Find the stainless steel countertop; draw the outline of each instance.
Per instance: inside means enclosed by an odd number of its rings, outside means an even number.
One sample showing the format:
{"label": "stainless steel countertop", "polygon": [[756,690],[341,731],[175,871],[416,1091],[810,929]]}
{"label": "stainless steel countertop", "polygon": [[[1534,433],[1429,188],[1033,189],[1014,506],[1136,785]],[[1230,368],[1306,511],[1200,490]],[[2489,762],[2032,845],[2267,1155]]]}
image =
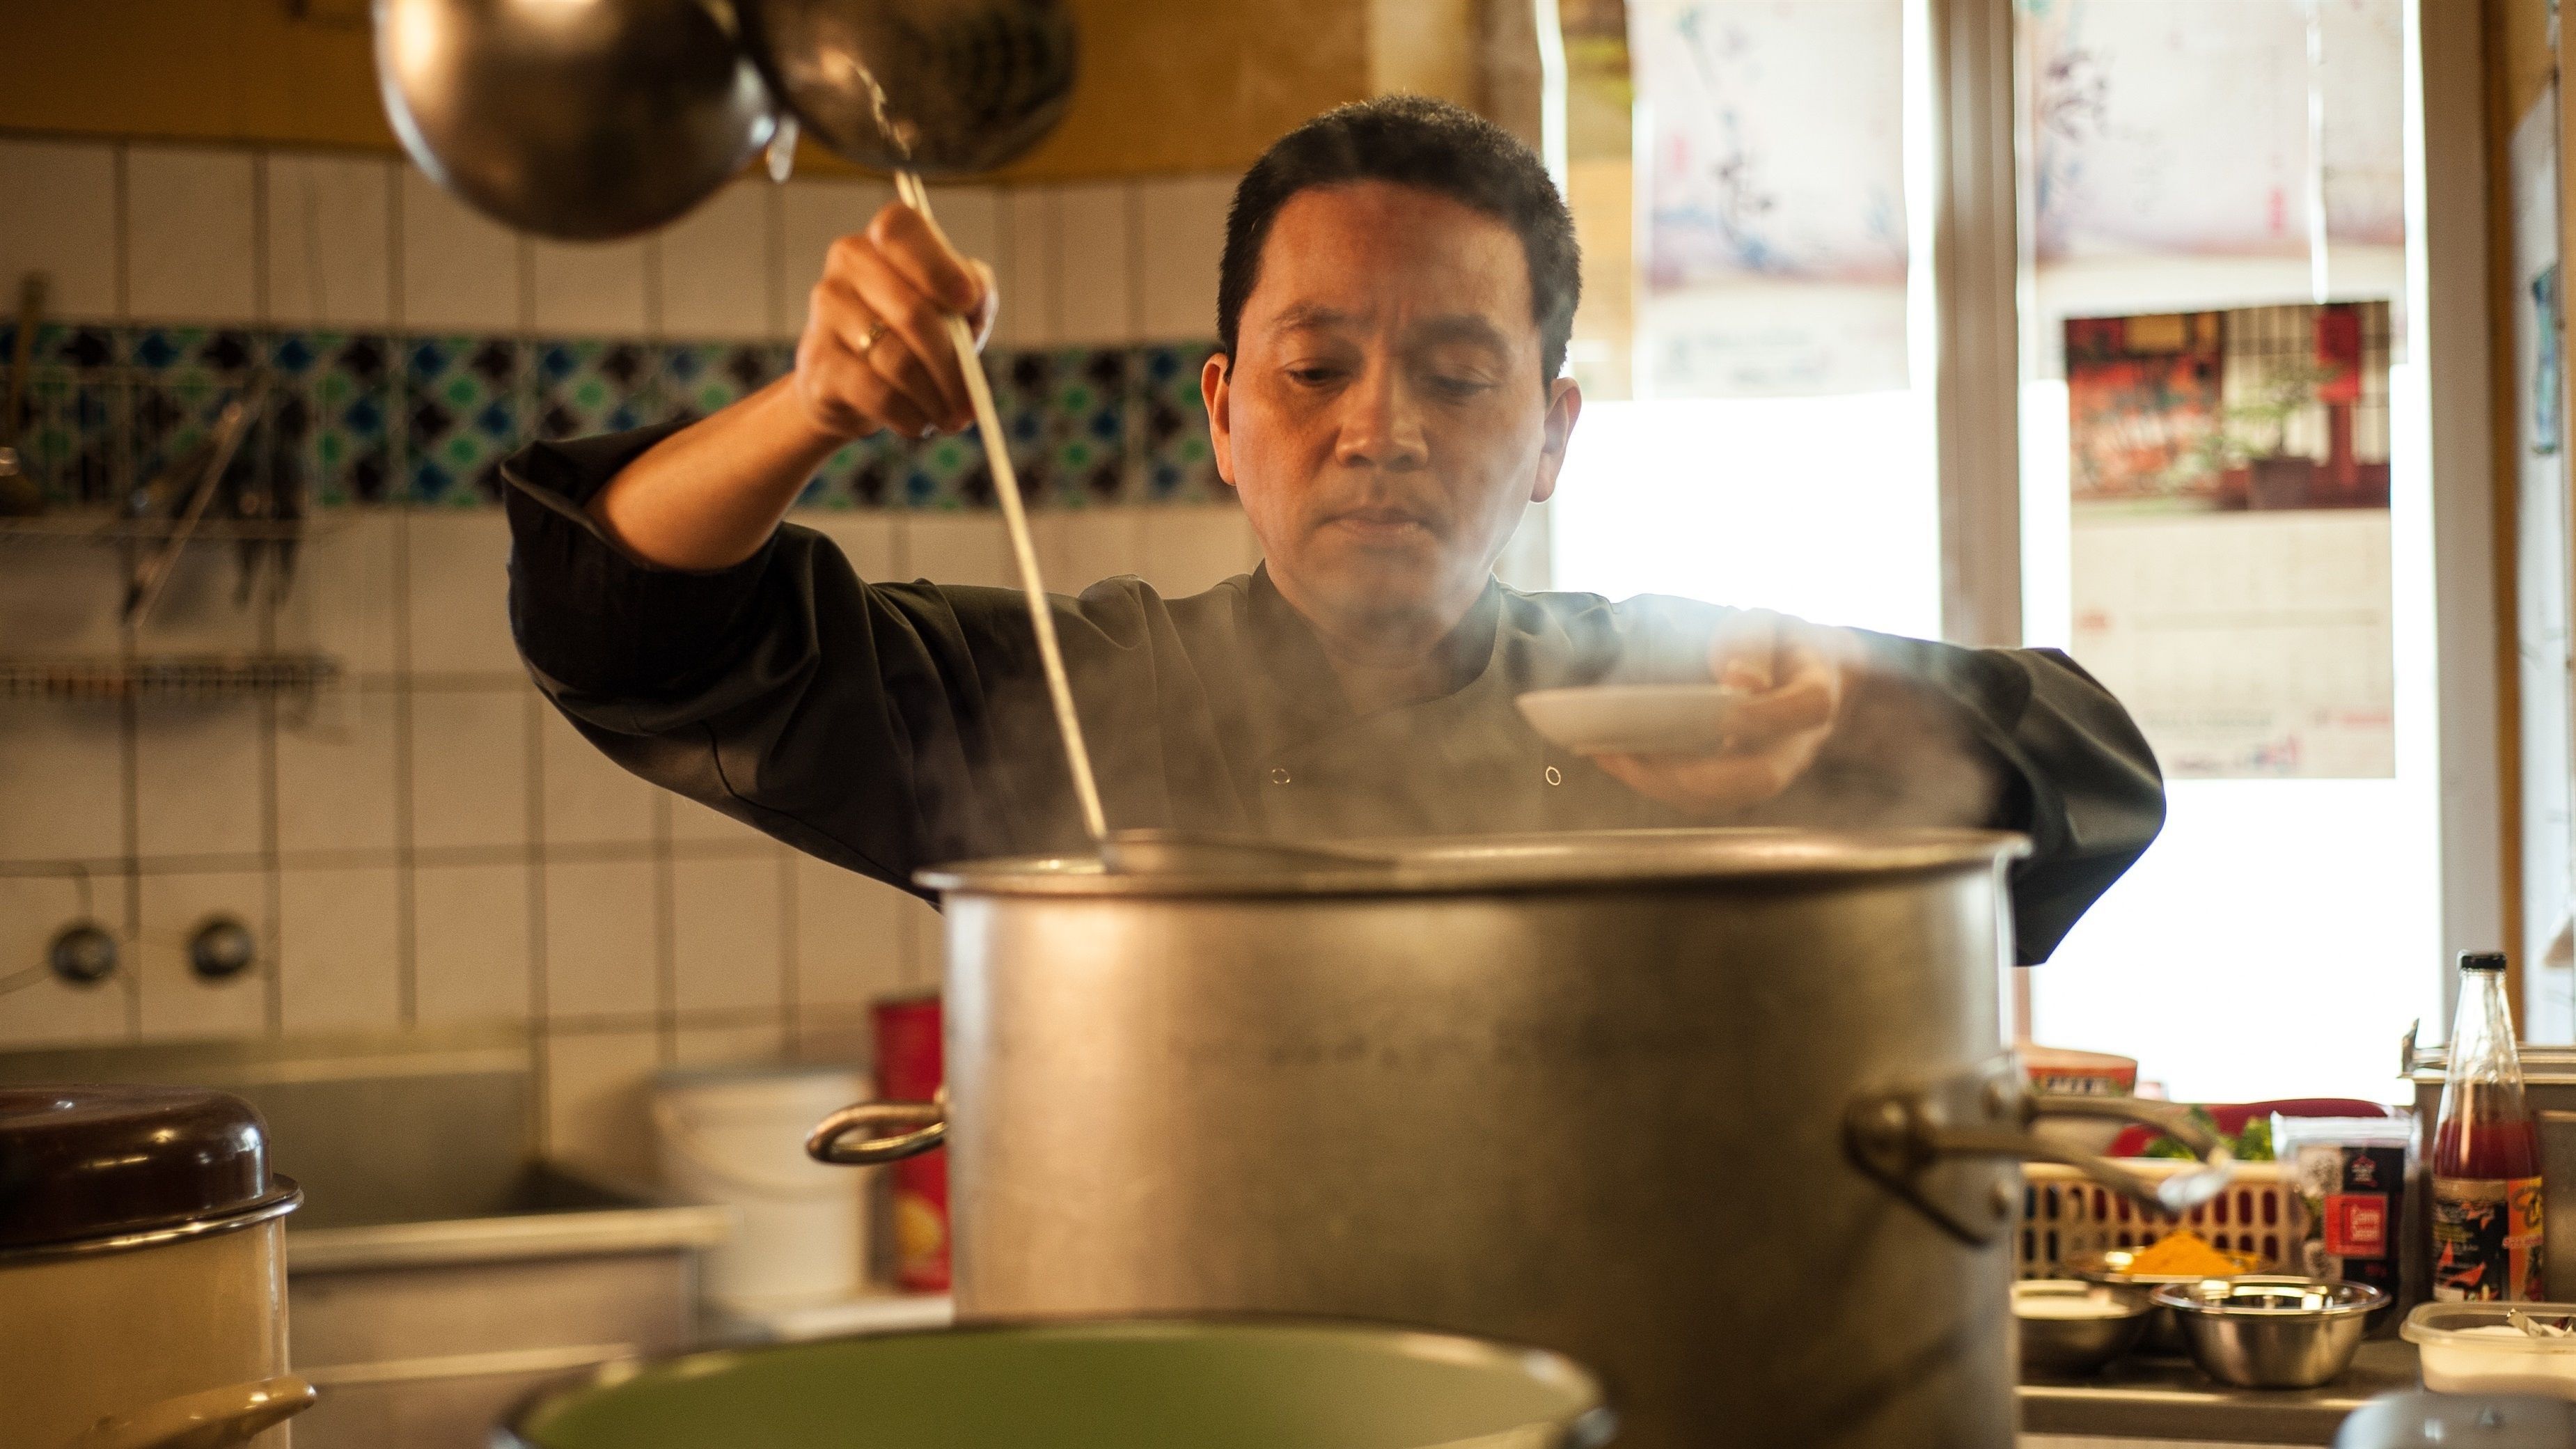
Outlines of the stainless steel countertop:
{"label": "stainless steel countertop", "polygon": [[2239,1390],[2215,1383],[2186,1360],[2128,1359],[2097,1376],[2081,1380],[2026,1378],[2017,1391],[2024,1433],[2223,1442],[2330,1445],[2344,1416],[2377,1395],[2420,1387],[2417,1350],[2400,1339],[2365,1341],[2349,1370],[2338,1380],[2312,1391]]}

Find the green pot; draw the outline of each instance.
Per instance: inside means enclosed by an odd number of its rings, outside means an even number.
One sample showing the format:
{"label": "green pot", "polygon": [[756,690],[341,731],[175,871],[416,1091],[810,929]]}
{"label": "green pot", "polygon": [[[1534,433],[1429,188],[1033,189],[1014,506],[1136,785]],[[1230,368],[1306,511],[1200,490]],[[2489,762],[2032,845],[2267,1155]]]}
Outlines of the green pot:
{"label": "green pot", "polygon": [[494,1438],[500,1449],[1259,1449],[1589,1449],[1609,1441],[1613,1422],[1591,1373],[1552,1353],[1427,1332],[1307,1321],[1141,1320],[993,1326],[701,1353],[653,1363],[614,1365],[530,1400]]}

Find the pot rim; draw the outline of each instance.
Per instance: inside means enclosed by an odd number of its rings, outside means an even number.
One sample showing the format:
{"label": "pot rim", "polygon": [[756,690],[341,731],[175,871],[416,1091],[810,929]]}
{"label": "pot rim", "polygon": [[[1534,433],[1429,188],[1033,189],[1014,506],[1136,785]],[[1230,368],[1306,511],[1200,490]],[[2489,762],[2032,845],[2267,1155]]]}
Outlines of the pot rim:
{"label": "pot rim", "polygon": [[946,895],[1140,898],[1398,896],[1516,893],[1694,883],[1835,881],[1999,866],[2030,853],[2029,837],[2008,831],[1936,827],[1847,831],[1763,827],[1650,829],[1440,836],[1334,842],[1306,861],[1256,864],[1225,862],[1204,870],[1123,873],[1107,869],[1097,855],[1024,855],[937,865],[915,873],[916,883]]}
{"label": "pot rim", "polygon": [[231,1210],[145,1227],[131,1228],[102,1236],[20,1245],[0,1250],[0,1267],[35,1260],[136,1250],[188,1240],[218,1236],[280,1218],[300,1207],[303,1191],[293,1179],[272,1173],[270,1190],[254,1201]]}
{"label": "pot rim", "polygon": [[941,1327],[841,1334],[816,1339],[711,1348],[609,1361],[542,1384],[519,1399],[493,1426],[493,1449],[545,1449],[544,1441],[530,1437],[534,1418],[565,1397],[622,1384],[654,1370],[709,1371],[743,1357],[853,1342],[1018,1334],[1101,1338],[1166,1336],[1206,1329],[1316,1330],[1380,1340],[1411,1340],[1450,1360],[1515,1366],[1576,1387],[1590,1404],[1562,1421],[1538,1420],[1496,1438],[1552,1422],[1559,1432],[1549,1449],[1601,1449],[1615,1438],[1619,1420],[1616,1394],[1601,1372],[1557,1350],[1439,1328],[1356,1317],[1240,1311],[981,1318]]}

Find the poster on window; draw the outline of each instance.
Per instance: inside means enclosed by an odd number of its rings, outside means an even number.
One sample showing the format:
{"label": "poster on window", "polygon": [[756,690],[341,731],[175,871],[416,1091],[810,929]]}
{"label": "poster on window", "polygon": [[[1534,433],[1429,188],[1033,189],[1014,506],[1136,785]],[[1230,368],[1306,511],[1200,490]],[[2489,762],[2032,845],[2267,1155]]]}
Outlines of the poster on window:
{"label": "poster on window", "polygon": [[2391,248],[2404,241],[2402,12],[2399,0],[2055,0],[2026,7],[2020,29],[2029,81],[2037,259],[2040,264],[2182,256],[2311,256],[2332,247]]}
{"label": "poster on window", "polygon": [[2389,305],[2376,301],[2069,319],[2063,331],[2071,421],[2073,654],[2132,711],[2169,778],[2378,778],[2393,775],[2395,759],[2389,500]]}
{"label": "poster on window", "polygon": [[1636,359],[1639,395],[1653,397],[1791,396],[1904,389],[1907,384],[1906,303],[1908,240],[1904,183],[1903,0],[1629,0],[1626,17],[1637,92],[1638,287]]}

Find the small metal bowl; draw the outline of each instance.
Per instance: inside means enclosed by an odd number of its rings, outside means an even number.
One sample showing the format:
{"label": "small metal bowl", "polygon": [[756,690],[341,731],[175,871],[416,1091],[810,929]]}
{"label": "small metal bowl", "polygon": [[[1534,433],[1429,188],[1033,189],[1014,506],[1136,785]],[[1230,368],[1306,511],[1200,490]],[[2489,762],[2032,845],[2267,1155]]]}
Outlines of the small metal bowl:
{"label": "small metal bowl", "polygon": [[2238,1387],[2292,1389],[2316,1387],[2338,1377],[2350,1364],[2363,1338],[2368,1315],[2388,1301],[2388,1295],[2373,1286],[2288,1276],[2252,1275],[2157,1288],[2152,1302],[2175,1313],[2194,1361],[2215,1380]]}
{"label": "small metal bowl", "polygon": [[[2129,1265],[2143,1249],[2125,1248],[2070,1258],[2066,1265],[2072,1277],[2091,1283],[2130,1291],[2149,1301],[2157,1287],[2198,1284],[2214,1275],[2197,1274],[2142,1274],[2128,1271]],[[2189,1349],[2176,1313],[2162,1306],[2151,1306],[2138,1351],[2145,1355],[2168,1358],[2188,1357]],[[2250,1272],[2256,1261],[2244,1255],[2226,1253]]]}
{"label": "small metal bowl", "polygon": [[[2022,1365],[2027,1369],[2063,1376],[2087,1376],[2136,1347],[2153,1310],[2142,1294],[2074,1280],[2034,1280],[2013,1283],[2011,1292]],[[2081,1304],[2085,1312],[2047,1313],[2049,1304]]]}

